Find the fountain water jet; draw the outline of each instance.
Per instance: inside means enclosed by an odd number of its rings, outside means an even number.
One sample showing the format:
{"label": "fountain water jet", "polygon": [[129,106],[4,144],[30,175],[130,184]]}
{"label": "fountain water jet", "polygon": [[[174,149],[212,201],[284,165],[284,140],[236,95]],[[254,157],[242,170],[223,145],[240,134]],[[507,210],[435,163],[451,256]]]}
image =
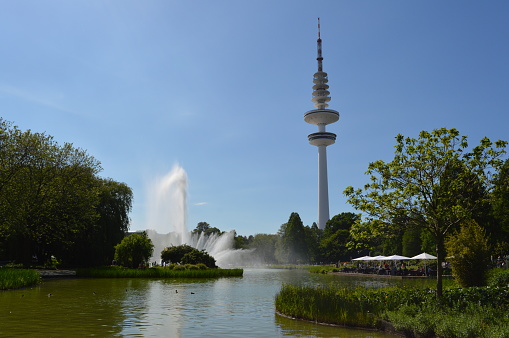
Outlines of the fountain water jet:
{"label": "fountain water jet", "polygon": [[154,244],[154,255],[151,261],[159,261],[161,251],[168,246],[175,245],[187,244],[200,250],[204,250],[216,259],[216,264],[221,267],[227,267],[233,265],[239,266],[253,263],[253,257],[250,257],[251,250],[234,250],[234,230],[220,234],[193,234],[187,230],[187,175],[182,167],[176,164],[169,173],[155,181],[151,186],[148,192],[147,234]]}

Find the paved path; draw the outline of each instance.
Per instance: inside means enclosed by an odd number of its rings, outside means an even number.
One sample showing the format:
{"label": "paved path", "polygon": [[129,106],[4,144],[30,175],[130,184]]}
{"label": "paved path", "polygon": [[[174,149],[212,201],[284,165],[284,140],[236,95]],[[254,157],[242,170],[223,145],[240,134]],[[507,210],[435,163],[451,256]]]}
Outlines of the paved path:
{"label": "paved path", "polygon": [[76,275],[76,271],[72,270],[41,270],[43,269],[37,271],[40,273],[41,278],[68,278],[75,277]]}

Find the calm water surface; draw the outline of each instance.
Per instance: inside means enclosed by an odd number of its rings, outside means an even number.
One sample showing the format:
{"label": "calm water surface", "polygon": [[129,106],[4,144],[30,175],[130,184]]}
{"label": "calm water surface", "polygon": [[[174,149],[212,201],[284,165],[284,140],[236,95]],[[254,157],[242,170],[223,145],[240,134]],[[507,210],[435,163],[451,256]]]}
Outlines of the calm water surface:
{"label": "calm water surface", "polygon": [[402,282],[398,280],[348,277],[310,274],[304,270],[244,269],[244,277],[213,279],[74,279],[46,280],[39,286],[29,289],[0,292],[0,336],[31,336],[58,337],[84,336],[177,337],[367,337],[393,337],[389,334],[324,326],[280,317],[274,314],[274,297],[284,283],[304,283],[314,285],[330,284],[346,286],[364,285],[372,288]]}

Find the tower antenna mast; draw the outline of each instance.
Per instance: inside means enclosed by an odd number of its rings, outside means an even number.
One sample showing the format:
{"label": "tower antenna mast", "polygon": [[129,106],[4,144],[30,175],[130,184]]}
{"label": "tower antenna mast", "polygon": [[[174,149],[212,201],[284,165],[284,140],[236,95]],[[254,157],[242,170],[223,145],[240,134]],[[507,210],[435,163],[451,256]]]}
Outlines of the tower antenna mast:
{"label": "tower antenna mast", "polygon": [[317,47],[317,51],[318,71],[321,72],[322,72],[323,67],[322,66],[323,57],[322,56],[322,42],[320,34],[320,18],[318,18],[318,32]]}

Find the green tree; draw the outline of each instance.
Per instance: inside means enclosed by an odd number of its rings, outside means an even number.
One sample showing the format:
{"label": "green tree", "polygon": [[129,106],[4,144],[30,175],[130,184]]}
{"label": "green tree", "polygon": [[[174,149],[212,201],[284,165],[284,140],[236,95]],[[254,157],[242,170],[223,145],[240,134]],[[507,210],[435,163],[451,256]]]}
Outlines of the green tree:
{"label": "green tree", "polygon": [[248,238],[248,236],[235,235],[237,234],[235,232],[234,241],[234,248],[237,249],[244,249],[248,248],[251,242],[252,242],[254,238],[251,234]]}
{"label": "green tree", "polygon": [[321,257],[320,254],[320,247],[319,247],[323,232],[322,230],[318,228],[317,223],[316,225],[315,221],[311,227],[307,226],[304,227],[306,240],[306,245],[308,249],[308,256],[310,262],[320,262]]}
{"label": "green tree", "polygon": [[282,225],[278,233],[279,236],[276,251],[276,257],[280,263],[290,263],[292,264],[308,262],[309,258],[309,250],[307,243],[305,229],[298,213],[294,212],[290,215],[288,222]]}
{"label": "green tree", "polygon": [[168,247],[164,249],[161,253],[161,258],[164,263],[174,263],[176,264],[181,263],[182,259],[187,253],[191,252],[196,249],[186,244],[181,245]]}
{"label": "green tree", "polygon": [[82,150],[67,143],[61,146],[50,136],[40,133],[34,133],[29,130],[24,132],[0,119],[0,241],[6,248],[6,258],[29,264],[34,256],[42,263],[52,255],[64,260],[71,256],[77,242],[81,237],[97,219],[98,215],[95,208],[98,202],[98,186],[96,176],[101,169],[99,162]]}
{"label": "green tree", "polygon": [[402,256],[412,257],[417,255],[421,253],[421,247],[422,243],[421,234],[421,229],[419,228],[409,227],[404,231],[402,239]]}
{"label": "green tree", "polygon": [[434,238],[430,232],[423,229],[421,232],[421,251],[423,252],[436,254],[436,246],[434,242]]}
{"label": "green tree", "polygon": [[345,260],[349,259],[347,243],[350,241],[350,230],[353,225],[360,220],[360,215],[350,212],[346,212],[334,216],[327,222],[322,234],[319,246],[321,261],[328,263],[335,262],[339,260]]}
{"label": "green tree", "polygon": [[452,272],[457,282],[463,287],[480,286],[485,285],[485,272],[489,269],[490,257],[491,252],[485,230],[473,220],[462,223],[460,231],[448,237],[445,242],[446,250],[451,264]]}
{"label": "green tree", "polygon": [[494,187],[491,200],[492,212],[494,226],[490,230],[491,237],[496,240],[495,245],[502,246],[506,246],[506,243],[509,242],[509,160],[506,160],[498,172],[494,181]]}
{"label": "green tree", "polygon": [[68,143],[60,145],[47,134],[21,130],[0,118],[0,259],[14,260],[29,265],[36,256],[38,265],[44,263],[54,256],[68,266],[102,264],[112,261],[114,252],[114,245],[121,241],[128,229],[129,223],[128,214],[131,208],[132,192],[127,185],[108,179],[102,179],[97,176],[101,169],[100,163],[84,151]]}
{"label": "green tree", "polygon": [[253,239],[249,246],[249,249],[254,249],[253,255],[255,255],[261,259],[261,261],[267,264],[273,264],[278,262],[275,255],[276,248],[276,244],[278,239],[278,235],[274,234],[256,234]]}
{"label": "green tree", "polygon": [[437,296],[442,297],[442,267],[440,263],[445,259],[444,241],[448,234],[464,220],[474,218],[493,186],[492,182],[493,174],[502,163],[501,157],[507,142],[498,140],[494,145],[488,138],[483,138],[479,145],[468,151],[467,136],[459,136],[458,130],[441,128],[430,132],[422,131],[417,139],[398,135],[394,159],[388,163],[380,160],[369,164],[367,173],[370,177],[370,182],[361,189],[347,188],[344,192],[351,204],[368,215],[367,222],[372,224],[375,219],[379,234],[393,233],[397,226],[392,223],[396,219],[403,219],[406,227],[411,226],[426,230],[434,239],[438,260],[437,269]]}
{"label": "green tree", "polygon": [[194,249],[183,256],[181,262],[183,264],[194,264],[194,265],[202,263],[203,264],[210,268],[217,268],[215,259],[211,256],[204,250],[199,251],[201,250]]}
{"label": "green tree", "polygon": [[141,233],[134,233],[124,238],[120,243],[115,246],[115,254],[114,258],[119,265],[131,268],[136,268],[140,266],[147,265],[148,261],[152,255],[154,246],[151,240],[144,231]]}
{"label": "green tree", "polygon": [[402,250],[402,238],[406,227],[405,222],[402,218],[398,219],[393,219],[391,223],[385,223],[377,219],[369,219],[365,220],[359,219],[353,224],[350,230],[350,236],[347,245],[349,252],[358,254],[362,253],[372,255],[386,255],[401,254]]}
{"label": "green tree", "polygon": [[200,233],[205,232],[210,229],[210,225],[206,222],[199,222],[196,227],[192,232],[193,233],[202,234]]}
{"label": "green tree", "polygon": [[204,250],[201,251],[186,244],[183,244],[178,246],[173,246],[165,248],[161,253],[161,258],[165,263],[184,264],[197,264],[201,263],[205,264],[208,268],[217,268],[215,259],[211,256]]}
{"label": "green tree", "polygon": [[199,222],[196,227],[192,232],[194,234],[203,234],[207,236],[210,236],[214,234],[219,235],[223,233],[225,233],[216,227],[212,227],[206,222]]}
{"label": "green tree", "polygon": [[381,247],[385,239],[393,235],[392,234],[384,223],[376,219],[372,219],[368,221],[358,221],[353,224],[350,230],[350,241],[346,244],[350,251],[355,252],[371,252],[369,253],[381,252]]}
{"label": "green tree", "polygon": [[94,225],[90,226],[89,230],[82,234],[81,240],[77,241],[73,255],[73,265],[82,266],[107,265],[113,260],[115,251],[115,245],[121,242],[127,233],[129,229],[130,220],[129,215],[132,205],[133,194],[131,188],[124,183],[120,183],[109,179],[98,179],[99,187],[99,200],[96,210],[99,216]]}

